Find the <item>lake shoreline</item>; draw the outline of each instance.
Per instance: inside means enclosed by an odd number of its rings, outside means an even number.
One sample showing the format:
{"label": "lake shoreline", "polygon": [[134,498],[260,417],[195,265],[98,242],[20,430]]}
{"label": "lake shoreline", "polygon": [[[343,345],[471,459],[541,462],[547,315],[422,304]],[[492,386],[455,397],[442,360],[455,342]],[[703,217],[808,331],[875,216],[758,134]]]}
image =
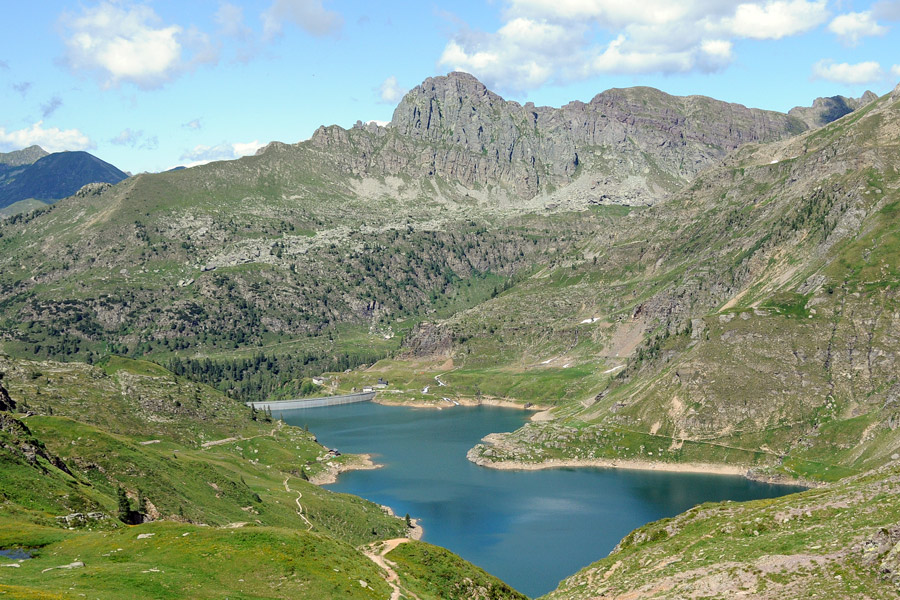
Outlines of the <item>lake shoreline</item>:
{"label": "lake shoreline", "polygon": [[646,460],[628,459],[550,459],[540,462],[527,462],[512,460],[493,461],[475,455],[473,447],[467,454],[467,459],[476,465],[497,470],[526,471],[566,468],[603,468],[623,470],[650,471],[682,473],[695,473],[709,475],[741,476],[749,480],[776,485],[790,485],[811,488],[822,487],[826,484],[754,472],[752,467],[744,465],[738,466],[713,463],[699,463],[695,462],[677,463],[658,462]]}
{"label": "lake shoreline", "polygon": [[492,397],[473,398],[469,397],[453,397],[450,401],[440,400],[429,401],[417,400],[406,401],[389,399],[382,396],[376,396],[372,401],[373,403],[386,406],[401,406],[413,408],[425,408],[439,410],[449,409],[458,406],[492,406],[504,408],[512,408],[535,412],[537,414],[550,410],[553,406],[545,405],[539,405],[512,400]]}
{"label": "lake shoreline", "polygon": [[[336,483],[340,474],[351,471],[383,469],[384,465],[374,462],[370,454],[353,454],[343,456],[350,456],[350,460],[338,463],[330,462],[326,464],[326,470],[317,474],[309,479],[310,483],[319,486],[323,486]],[[412,526],[407,529],[407,538],[414,540],[421,540],[424,535],[424,529],[418,518],[410,518]],[[396,513],[390,506],[380,505],[383,510],[392,516],[397,517]]]}
{"label": "lake shoreline", "polygon": [[336,483],[338,476],[342,473],[352,471],[381,469],[384,465],[373,462],[371,454],[355,454],[351,455],[343,455],[351,457],[347,460],[339,462],[330,461],[325,464],[325,470],[314,475],[309,479],[310,483],[320,486]]}

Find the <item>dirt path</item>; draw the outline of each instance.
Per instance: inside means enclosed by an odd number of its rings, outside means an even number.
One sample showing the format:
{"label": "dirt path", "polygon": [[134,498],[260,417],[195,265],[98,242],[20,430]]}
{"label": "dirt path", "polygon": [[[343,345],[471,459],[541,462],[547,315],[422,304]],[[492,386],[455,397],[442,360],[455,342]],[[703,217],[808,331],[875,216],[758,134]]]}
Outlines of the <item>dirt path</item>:
{"label": "dirt path", "polygon": [[209,441],[201,444],[201,448],[208,448],[236,441],[245,441],[255,439],[261,437],[274,437],[277,432],[282,426],[282,422],[278,421],[277,423],[269,433],[248,437],[240,437],[242,436],[225,438],[220,440]]}
{"label": "dirt path", "polygon": [[420,600],[416,595],[403,588],[399,584],[399,577],[393,567],[397,565],[385,558],[385,555],[395,549],[399,544],[410,542],[409,538],[396,538],[388,540],[376,542],[362,547],[361,551],[383,571],[383,577],[385,581],[392,589],[390,600],[400,600],[400,598],[410,598],[416,600]]}
{"label": "dirt path", "polygon": [[313,529],[313,525],[308,519],[305,515],[300,500],[302,497],[302,493],[298,491],[293,490],[289,487],[288,482],[291,476],[289,474],[285,479],[283,483],[285,490],[290,493],[293,492],[297,494],[295,501],[298,509],[297,513],[300,517],[308,526],[308,531],[311,531]]}

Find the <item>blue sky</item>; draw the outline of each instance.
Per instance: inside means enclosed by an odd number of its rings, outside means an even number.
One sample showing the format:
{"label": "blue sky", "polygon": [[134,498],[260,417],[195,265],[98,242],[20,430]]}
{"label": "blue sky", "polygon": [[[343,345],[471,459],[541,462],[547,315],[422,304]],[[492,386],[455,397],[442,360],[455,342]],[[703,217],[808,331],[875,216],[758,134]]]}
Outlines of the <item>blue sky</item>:
{"label": "blue sky", "polygon": [[51,151],[85,149],[131,173],[248,155],[269,141],[295,142],[308,138],[321,123],[350,126],[358,120],[388,121],[402,94],[427,78],[457,69],[469,71],[506,98],[554,106],[589,98],[610,87],[649,85],[677,95],[702,94],[755,107],[784,111],[822,96],[839,94],[857,97],[867,89],[885,94],[900,80],[900,1],[752,0],[487,0],[415,2],[328,0],[156,0],[45,0],[4,5],[4,34],[0,40],[0,153],[36,143]]}

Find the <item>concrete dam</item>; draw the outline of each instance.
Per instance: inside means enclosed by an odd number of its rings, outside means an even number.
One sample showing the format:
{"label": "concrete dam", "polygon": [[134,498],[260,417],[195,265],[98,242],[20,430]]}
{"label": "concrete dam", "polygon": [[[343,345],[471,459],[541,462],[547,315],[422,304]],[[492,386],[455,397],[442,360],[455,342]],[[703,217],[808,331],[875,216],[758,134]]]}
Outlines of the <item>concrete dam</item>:
{"label": "concrete dam", "polygon": [[351,394],[317,398],[261,402],[248,402],[247,405],[258,410],[269,410],[274,414],[290,410],[332,406],[371,401],[375,397],[375,392],[361,392]]}

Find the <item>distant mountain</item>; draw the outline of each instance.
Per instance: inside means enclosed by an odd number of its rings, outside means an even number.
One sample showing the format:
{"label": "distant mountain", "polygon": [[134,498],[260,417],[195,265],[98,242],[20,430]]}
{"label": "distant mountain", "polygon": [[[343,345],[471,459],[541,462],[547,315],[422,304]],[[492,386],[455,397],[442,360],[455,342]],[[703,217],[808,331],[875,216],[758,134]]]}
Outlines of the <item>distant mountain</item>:
{"label": "distant mountain", "polygon": [[387,127],[359,123],[348,132],[337,126],[318,128],[310,144],[332,154],[344,170],[370,176],[401,175],[457,181],[467,188],[505,187],[515,204],[566,187],[565,199],[593,199],[595,203],[640,205],[653,204],[744,143],[776,141],[809,129],[801,119],[780,113],[754,109],[701,96],[675,97],[649,87],[606,90],[587,103],[574,101],[559,108],[542,107],[505,100],[468,73],[456,72],[428,79],[405,94]]}
{"label": "distant mountain", "polygon": [[0,153],[0,165],[14,167],[28,165],[32,164],[38,160],[50,154],[39,146],[33,145],[24,149],[7,153]]}
{"label": "distant mountain", "polygon": [[811,107],[795,107],[788,112],[789,115],[803,120],[809,127],[814,129],[832,122],[856,110],[865,106],[878,99],[877,95],[870,91],[866,91],[860,98],[856,99],[842,96],[822,97],[815,99]]}
{"label": "distant mountain", "polygon": [[25,162],[31,157],[45,151],[35,145],[24,150],[0,155],[0,209],[19,201],[31,198],[51,202],[70,196],[86,184],[95,182],[118,183],[129,176],[114,166],[86,152],[81,151],[46,154],[39,156],[31,163]]}

